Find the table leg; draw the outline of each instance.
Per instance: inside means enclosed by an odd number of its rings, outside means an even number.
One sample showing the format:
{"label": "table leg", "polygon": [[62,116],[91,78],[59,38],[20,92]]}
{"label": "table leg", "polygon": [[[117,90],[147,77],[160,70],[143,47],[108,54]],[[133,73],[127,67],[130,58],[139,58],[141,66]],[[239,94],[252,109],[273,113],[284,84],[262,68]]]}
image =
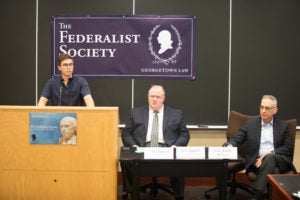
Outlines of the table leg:
{"label": "table leg", "polygon": [[221,170],[222,173],[217,178],[217,182],[219,189],[219,199],[222,200],[226,200],[227,196],[227,185],[228,169],[228,162],[224,162],[224,165]]}
{"label": "table leg", "polygon": [[140,178],[141,178],[139,169],[139,165],[138,163],[134,163],[133,168],[133,172],[132,176],[133,180],[132,185],[132,191],[133,199],[136,200],[140,200]]}

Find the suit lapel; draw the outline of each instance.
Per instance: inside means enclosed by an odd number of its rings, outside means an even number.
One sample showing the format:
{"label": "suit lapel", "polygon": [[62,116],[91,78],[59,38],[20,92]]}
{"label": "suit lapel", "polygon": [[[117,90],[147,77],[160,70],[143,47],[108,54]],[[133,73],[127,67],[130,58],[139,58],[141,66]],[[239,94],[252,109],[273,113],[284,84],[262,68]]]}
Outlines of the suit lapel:
{"label": "suit lapel", "polygon": [[273,144],[275,149],[276,147],[276,142],[277,144],[276,138],[279,138],[277,136],[279,132],[278,133],[279,128],[278,127],[278,123],[276,123],[276,119],[274,117],[273,120]]}
{"label": "suit lapel", "polygon": [[149,108],[147,107],[145,107],[143,112],[143,116],[145,123],[145,131],[144,131],[147,136],[148,125],[149,121]]}
{"label": "suit lapel", "polygon": [[167,122],[169,118],[170,114],[169,113],[169,109],[166,107],[164,107],[163,123],[163,133],[165,133],[166,125],[167,127]]}
{"label": "suit lapel", "polygon": [[261,119],[260,116],[257,120],[256,124],[257,128],[258,129],[255,129],[260,131],[257,131],[256,136],[257,143],[258,145],[258,149],[260,147],[261,133],[262,126],[261,123]]}

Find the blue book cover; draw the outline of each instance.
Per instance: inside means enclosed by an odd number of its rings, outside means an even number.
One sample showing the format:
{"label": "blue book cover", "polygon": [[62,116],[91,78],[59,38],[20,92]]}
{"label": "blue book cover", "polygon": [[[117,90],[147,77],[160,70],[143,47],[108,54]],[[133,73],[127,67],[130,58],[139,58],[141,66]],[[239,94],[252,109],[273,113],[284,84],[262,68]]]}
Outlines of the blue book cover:
{"label": "blue book cover", "polygon": [[30,115],[30,144],[76,144],[77,130],[77,113],[43,113],[31,112]]}

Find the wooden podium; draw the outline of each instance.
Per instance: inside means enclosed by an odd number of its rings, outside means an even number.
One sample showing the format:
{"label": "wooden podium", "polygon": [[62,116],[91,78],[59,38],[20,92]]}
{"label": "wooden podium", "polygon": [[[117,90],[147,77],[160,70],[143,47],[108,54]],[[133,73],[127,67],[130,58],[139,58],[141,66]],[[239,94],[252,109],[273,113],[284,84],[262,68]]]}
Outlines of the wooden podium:
{"label": "wooden podium", "polygon": [[[82,200],[86,199],[91,200],[117,199],[117,187],[118,141],[118,126],[119,122],[118,107],[96,107],[92,108],[82,107],[46,107],[24,106],[0,106],[0,200],[14,199],[43,200]],[[73,145],[43,144],[30,144],[30,123],[29,118],[30,114],[35,112],[44,113],[76,113],[77,117],[77,144]]]}

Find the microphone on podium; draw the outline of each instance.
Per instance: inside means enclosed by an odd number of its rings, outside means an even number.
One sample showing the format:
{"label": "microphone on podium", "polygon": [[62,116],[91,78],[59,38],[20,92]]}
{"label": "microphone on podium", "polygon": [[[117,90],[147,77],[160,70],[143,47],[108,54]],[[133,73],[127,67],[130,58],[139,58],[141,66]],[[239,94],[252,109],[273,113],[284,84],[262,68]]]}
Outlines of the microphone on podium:
{"label": "microphone on podium", "polygon": [[32,141],[32,143],[36,143],[36,135],[34,134],[31,135]]}

